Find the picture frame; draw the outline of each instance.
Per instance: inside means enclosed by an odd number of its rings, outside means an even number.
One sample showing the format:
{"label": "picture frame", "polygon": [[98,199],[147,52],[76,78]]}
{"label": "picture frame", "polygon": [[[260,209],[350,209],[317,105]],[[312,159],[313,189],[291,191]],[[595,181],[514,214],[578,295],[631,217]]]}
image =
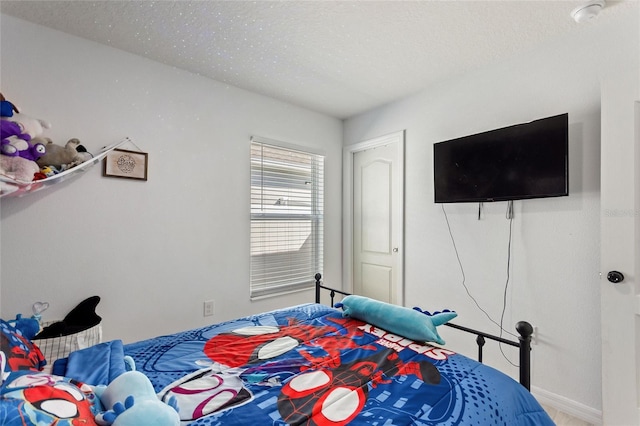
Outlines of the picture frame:
{"label": "picture frame", "polygon": [[121,149],[114,149],[106,155],[104,161],[103,176],[128,179],[147,181],[148,167],[148,153]]}

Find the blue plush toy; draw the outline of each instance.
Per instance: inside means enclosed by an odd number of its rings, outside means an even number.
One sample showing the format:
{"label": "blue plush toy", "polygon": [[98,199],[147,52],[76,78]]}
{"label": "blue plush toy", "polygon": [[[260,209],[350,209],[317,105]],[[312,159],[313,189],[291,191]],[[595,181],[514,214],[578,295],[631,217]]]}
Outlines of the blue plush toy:
{"label": "blue plush toy", "polygon": [[[180,422],[175,398],[171,398],[164,402],[159,399],[148,377],[135,369],[135,362],[130,356],[124,355],[122,340],[113,340],[72,352],[68,358],[59,359],[54,362],[52,369],[53,374],[71,378],[90,387],[94,395],[92,411],[95,416],[95,421],[98,425],[129,426],[151,425],[158,426],[178,426]],[[69,319],[81,312],[94,314],[93,309],[97,303],[95,296],[86,300],[70,313]]]}
{"label": "blue plush toy", "polygon": [[15,110],[13,104],[8,101],[4,100],[0,102],[0,116],[3,117],[12,117]]}
{"label": "blue plush toy", "polygon": [[358,295],[348,295],[342,301],[334,306],[343,308],[343,316],[353,317],[397,335],[419,342],[433,342],[443,345],[444,341],[437,332],[436,327],[445,323],[457,316],[456,312],[446,311],[430,315],[417,310],[386,303]]}
{"label": "blue plush toy", "polygon": [[115,426],[136,426],[143,425],[166,426],[180,426],[180,420],[175,402],[170,400],[168,405],[159,400],[150,381],[143,373],[136,371],[127,371],[119,376],[106,386],[96,386],[93,390],[106,410],[95,417],[96,423],[102,426],[110,425]]}
{"label": "blue plush toy", "polygon": [[32,340],[35,335],[39,332],[40,328],[40,324],[38,320],[34,317],[28,318],[23,318],[21,314],[17,314],[16,319],[7,322],[20,331],[25,338]]}
{"label": "blue plush toy", "polygon": [[1,92],[0,94],[0,117],[12,117],[14,112],[19,112],[17,108],[11,102],[7,101],[3,94]]}

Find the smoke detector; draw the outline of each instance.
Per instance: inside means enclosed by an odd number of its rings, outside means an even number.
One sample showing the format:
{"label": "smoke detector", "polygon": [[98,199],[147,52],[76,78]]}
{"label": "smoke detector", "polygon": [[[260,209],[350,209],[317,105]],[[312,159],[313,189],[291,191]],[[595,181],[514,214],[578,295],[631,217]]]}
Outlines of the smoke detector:
{"label": "smoke detector", "polygon": [[581,23],[590,21],[596,18],[599,13],[605,6],[605,0],[590,0],[582,5],[577,7],[572,11],[570,15],[577,23]]}

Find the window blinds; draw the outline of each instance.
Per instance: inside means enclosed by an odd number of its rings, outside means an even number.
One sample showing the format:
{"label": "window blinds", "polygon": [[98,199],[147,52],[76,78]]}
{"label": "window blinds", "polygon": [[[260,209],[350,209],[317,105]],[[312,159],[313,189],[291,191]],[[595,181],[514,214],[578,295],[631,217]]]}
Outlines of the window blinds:
{"label": "window blinds", "polygon": [[323,261],[323,218],[324,156],[277,144],[254,137],[251,143],[251,298],[257,298],[272,294],[308,288],[314,284],[313,277],[316,272],[322,271]]}

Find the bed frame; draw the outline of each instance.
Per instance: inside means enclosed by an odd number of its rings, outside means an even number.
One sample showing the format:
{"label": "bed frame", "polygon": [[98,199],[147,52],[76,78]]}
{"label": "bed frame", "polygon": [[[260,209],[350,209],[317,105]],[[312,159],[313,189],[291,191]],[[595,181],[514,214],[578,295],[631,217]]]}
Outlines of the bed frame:
{"label": "bed frame", "polygon": [[[525,321],[521,321],[516,324],[516,330],[519,334],[517,342],[452,323],[446,323],[445,325],[462,331],[476,335],[476,342],[478,346],[478,361],[482,363],[483,357],[483,347],[487,339],[519,348],[519,380],[521,385],[530,391],[530,362],[531,342],[533,331],[531,324]],[[321,289],[329,291],[330,305],[333,306],[336,293],[346,297],[349,293],[324,286],[321,281],[322,275],[318,272],[315,276],[315,302],[320,304]]]}

